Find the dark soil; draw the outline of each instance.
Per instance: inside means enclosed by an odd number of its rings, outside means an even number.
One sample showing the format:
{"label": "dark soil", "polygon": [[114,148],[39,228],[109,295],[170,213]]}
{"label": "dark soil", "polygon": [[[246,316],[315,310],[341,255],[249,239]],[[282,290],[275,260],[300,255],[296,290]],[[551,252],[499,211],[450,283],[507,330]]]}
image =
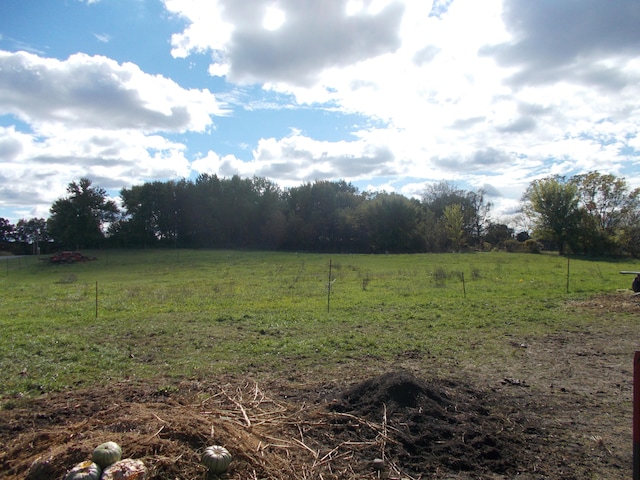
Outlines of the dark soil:
{"label": "dark soil", "polygon": [[[302,372],[292,372],[290,378],[257,382],[229,377],[218,383],[127,382],[89,389],[47,394],[38,399],[16,399],[5,404],[0,412],[0,479],[60,480],[73,465],[90,458],[93,448],[108,439],[121,444],[125,457],[143,459],[149,470],[148,478],[168,480],[205,478],[205,468],[198,463],[205,446],[216,444],[227,446],[235,458],[225,478],[234,479],[535,479],[619,479],[631,477],[631,361],[636,344],[635,326],[612,327],[603,321],[602,327],[592,325],[533,339],[505,338],[505,347],[514,350],[510,365],[460,366],[446,375],[441,364],[435,373],[428,359],[413,351],[409,359],[372,376],[370,368],[361,370],[361,379],[351,374],[352,382],[336,381],[344,372],[311,379]],[[572,304],[567,307],[603,311],[603,318],[614,310],[636,314],[640,309],[635,297],[620,294]]]}
{"label": "dark soil", "polygon": [[[373,422],[382,422],[388,438],[383,454],[393,463],[397,470],[416,476],[428,474],[432,476],[444,471],[455,472],[472,472],[476,475],[493,474],[512,476],[520,474],[536,461],[534,456],[527,454],[526,445],[529,439],[539,434],[534,425],[529,425],[526,418],[514,411],[506,411],[503,402],[496,402],[495,395],[480,392],[461,384],[449,381],[424,381],[405,371],[394,371],[366,381],[348,389],[332,407],[335,411],[348,413]],[[494,407],[497,403],[502,404],[499,410]],[[510,421],[505,425],[505,415]]]}

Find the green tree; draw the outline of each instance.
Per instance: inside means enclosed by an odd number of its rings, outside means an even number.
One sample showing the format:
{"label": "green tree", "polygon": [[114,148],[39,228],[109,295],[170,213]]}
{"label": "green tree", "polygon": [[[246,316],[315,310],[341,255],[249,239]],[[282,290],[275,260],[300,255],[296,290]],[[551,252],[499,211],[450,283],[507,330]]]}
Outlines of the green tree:
{"label": "green tree", "polygon": [[[486,200],[486,193],[482,188],[475,192],[467,191],[457,188],[455,184],[447,181],[442,181],[427,186],[422,197],[422,204],[426,211],[425,219],[427,227],[426,232],[427,242],[433,250],[442,250],[451,247],[446,225],[445,210],[452,205],[458,205],[463,219],[463,239],[459,242],[471,244],[480,244],[489,222],[489,214],[493,204]],[[454,244],[454,248],[458,249],[460,247]]]}
{"label": "green tree", "polygon": [[578,188],[574,182],[567,182],[563,176],[552,176],[533,181],[523,195],[523,212],[533,220],[537,237],[557,243],[559,254],[563,256],[567,245],[575,245],[577,240],[580,217],[579,204],[580,199]]}
{"label": "green tree", "polygon": [[424,239],[420,227],[420,206],[418,202],[399,194],[393,193],[380,192],[372,195],[357,208],[357,222],[360,227],[362,235],[370,252],[409,252],[424,251]]}
{"label": "green tree", "polygon": [[640,211],[636,211],[631,213],[630,213],[624,224],[620,227],[618,234],[617,239],[624,252],[630,255],[634,258],[640,258]]}
{"label": "green tree", "polygon": [[124,211],[124,217],[118,227],[118,235],[121,239],[121,244],[128,245],[146,246],[158,243],[168,245],[175,245],[177,237],[178,212],[179,208],[177,196],[178,187],[175,181],[163,182],[157,181],[120,190],[120,195]]}
{"label": "green tree", "polygon": [[255,241],[259,242],[255,245],[266,248],[277,248],[284,240],[286,229],[286,225],[285,204],[283,198],[283,193],[279,187],[273,182],[261,177],[253,177],[253,189],[257,193],[259,204],[257,214],[259,222],[256,229],[256,234]]}
{"label": "green tree", "polygon": [[8,219],[0,217],[0,241],[7,242],[13,239],[14,231],[15,227]]}
{"label": "green tree", "polygon": [[108,200],[105,189],[92,186],[91,180],[83,178],[77,183],[72,181],[67,188],[68,196],[55,201],[49,210],[51,215],[48,221],[48,229],[52,238],[60,242],[69,248],[91,248],[100,246],[105,236],[105,226],[117,218],[118,208],[113,200]]}
{"label": "green tree", "polygon": [[508,240],[514,240],[514,229],[509,227],[504,224],[494,223],[490,223],[486,229],[484,238],[486,242],[497,248],[503,248]]}
{"label": "green tree", "polygon": [[630,192],[626,181],[611,174],[601,174],[595,170],[588,173],[572,177],[571,181],[577,185],[579,191],[582,204],[588,214],[593,218],[595,226],[601,231],[612,233],[621,223],[629,212],[638,207],[638,190]]}
{"label": "green tree", "polygon": [[474,243],[477,244],[481,243],[488,227],[490,225],[489,216],[493,204],[486,200],[486,194],[485,190],[481,188],[475,192],[467,192],[466,197],[469,203],[468,220],[467,228],[469,229],[469,233]]}
{"label": "green tree", "polygon": [[620,232],[623,227],[628,226],[631,216],[638,210],[639,200],[639,190],[629,191],[626,180],[610,174],[603,174],[593,171],[586,174],[573,176],[571,180],[578,188],[580,196],[582,212],[580,228],[580,243],[585,253],[598,254],[611,253],[622,238]]}
{"label": "green tree", "polygon": [[452,204],[446,206],[443,213],[444,227],[447,235],[456,252],[460,251],[464,244],[464,239],[465,235],[464,228],[464,217],[461,204]]}
{"label": "green tree", "polygon": [[289,189],[284,196],[286,203],[288,229],[287,234],[287,247],[292,248],[302,248],[320,251],[349,251],[353,245],[351,241],[353,234],[350,221],[353,212],[363,200],[356,187],[346,182],[317,181],[313,184],[309,183]]}
{"label": "green tree", "polygon": [[40,254],[41,242],[46,242],[50,240],[48,231],[47,222],[44,218],[33,218],[28,220],[24,219],[20,219],[16,225],[15,232],[15,239],[31,246],[31,250],[33,254]]}

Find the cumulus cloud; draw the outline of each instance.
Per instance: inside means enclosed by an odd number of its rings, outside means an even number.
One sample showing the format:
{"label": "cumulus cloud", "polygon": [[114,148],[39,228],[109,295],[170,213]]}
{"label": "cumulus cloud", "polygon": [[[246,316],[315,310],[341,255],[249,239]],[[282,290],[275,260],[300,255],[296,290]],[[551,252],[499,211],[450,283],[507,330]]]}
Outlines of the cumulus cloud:
{"label": "cumulus cloud", "polygon": [[[270,0],[203,0],[198,9],[195,0],[187,4],[176,0],[164,0],[167,9],[186,18],[189,24],[181,34],[174,35],[172,42],[175,56],[185,56],[192,52],[212,50],[214,62],[213,71],[225,73],[229,80],[240,83],[286,83],[294,85],[309,86],[316,83],[321,72],[334,67],[343,67],[398,50],[400,46],[399,30],[404,10],[403,2],[391,1],[375,12],[365,6],[350,12],[345,1],[302,2],[298,0],[281,0],[277,2]],[[276,28],[265,28],[264,22],[275,4],[283,14],[281,25]],[[361,3],[371,6],[370,1]]]}
{"label": "cumulus cloud", "polygon": [[536,127],[536,123],[534,119],[530,116],[523,116],[518,118],[503,125],[497,127],[497,130],[502,133],[521,133],[533,131]]}
{"label": "cumulus cloud", "polygon": [[604,2],[597,0],[541,2],[531,2],[527,0],[505,0],[504,13],[505,24],[512,36],[511,41],[484,48],[483,52],[495,57],[500,64],[518,68],[518,72],[511,77],[511,83],[517,86],[554,83],[560,80],[568,80],[585,84],[617,89],[639,80],[637,69],[631,74],[624,69],[629,59],[636,58],[640,47],[640,4],[635,0],[617,0],[613,2]]}
{"label": "cumulus cloud", "polygon": [[0,153],[4,161],[0,164],[0,176],[4,181],[7,196],[2,195],[0,205],[35,205],[40,203],[48,206],[63,193],[68,181],[87,176],[109,190],[158,178],[179,178],[190,174],[190,165],[184,154],[185,146],[168,140],[158,135],[148,135],[134,131],[108,132],[98,129],[67,130],[63,128],[51,132],[50,138],[19,132],[11,128],[0,128]]}
{"label": "cumulus cloud", "polygon": [[212,115],[224,115],[224,106],[207,90],[186,90],[172,80],[158,75],[150,75],[143,72],[136,65],[129,63],[120,64],[105,57],[76,54],[63,61],[44,57],[25,52],[13,52],[0,51],[0,114],[13,114],[29,124],[59,123],[69,128],[99,128],[108,130],[135,129],[146,132],[171,131],[203,131],[212,124]]}
{"label": "cumulus cloud", "polygon": [[446,157],[433,157],[432,161],[434,165],[444,169],[456,172],[473,171],[473,170],[484,171],[503,166],[511,161],[511,157],[506,153],[490,146],[484,149],[474,151],[466,155],[453,155]]}
{"label": "cumulus cloud", "polygon": [[393,166],[394,154],[389,148],[383,145],[374,145],[360,140],[348,142],[344,141],[332,142],[315,140],[295,131],[291,135],[281,139],[269,138],[260,140],[249,161],[243,161],[231,155],[221,157],[216,153],[211,151],[204,157],[194,161],[192,166],[194,170],[200,173],[216,173],[225,176],[239,175],[244,176],[257,175],[277,180],[281,186],[290,186],[318,179],[328,179],[337,180],[347,178],[352,179],[367,178],[395,173]]}

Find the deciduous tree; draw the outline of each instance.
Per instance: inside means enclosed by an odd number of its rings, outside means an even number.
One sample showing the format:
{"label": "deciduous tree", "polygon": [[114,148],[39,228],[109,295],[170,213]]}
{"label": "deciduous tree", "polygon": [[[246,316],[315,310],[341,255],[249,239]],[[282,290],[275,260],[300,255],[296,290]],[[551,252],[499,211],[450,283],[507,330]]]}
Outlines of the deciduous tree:
{"label": "deciduous tree", "polygon": [[48,221],[49,232],[54,239],[62,243],[68,248],[91,248],[100,246],[105,235],[104,231],[107,224],[115,220],[118,212],[117,206],[113,200],[109,200],[104,189],[92,186],[92,182],[87,178],[83,178],[78,182],[71,182],[67,188],[68,196],[55,201],[50,209],[51,216]]}
{"label": "deciduous tree", "polygon": [[455,251],[460,251],[464,244],[464,238],[465,234],[464,229],[464,217],[461,204],[453,204],[445,206],[443,215],[444,221],[444,227],[448,237]]}
{"label": "deciduous tree", "polygon": [[0,217],[0,241],[7,242],[13,240],[14,229],[14,225],[10,223],[8,219]]}
{"label": "deciduous tree", "polygon": [[533,220],[538,238],[550,240],[557,243],[560,256],[564,254],[566,246],[576,242],[578,229],[580,219],[579,210],[579,192],[575,182],[567,182],[563,176],[552,176],[533,181],[523,195],[523,211]]}

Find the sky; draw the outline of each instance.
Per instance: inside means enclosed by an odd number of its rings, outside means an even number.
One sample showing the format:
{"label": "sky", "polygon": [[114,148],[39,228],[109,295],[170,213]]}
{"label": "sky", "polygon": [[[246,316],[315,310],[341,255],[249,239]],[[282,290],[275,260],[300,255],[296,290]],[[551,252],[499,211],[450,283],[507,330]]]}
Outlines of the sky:
{"label": "sky", "polygon": [[20,218],[48,217],[51,203],[65,196],[68,183],[87,177],[117,200],[119,190],[148,182],[197,178],[198,174],[268,178],[284,189],[319,180],[348,181],[363,191],[387,191],[419,199],[428,186],[445,180],[469,192],[484,189],[495,221],[512,223],[524,191],[533,180],[553,175],[569,176],[593,171],[625,178],[631,188],[640,187],[640,2],[636,0],[27,0],[0,0],[0,215],[15,224]]}

